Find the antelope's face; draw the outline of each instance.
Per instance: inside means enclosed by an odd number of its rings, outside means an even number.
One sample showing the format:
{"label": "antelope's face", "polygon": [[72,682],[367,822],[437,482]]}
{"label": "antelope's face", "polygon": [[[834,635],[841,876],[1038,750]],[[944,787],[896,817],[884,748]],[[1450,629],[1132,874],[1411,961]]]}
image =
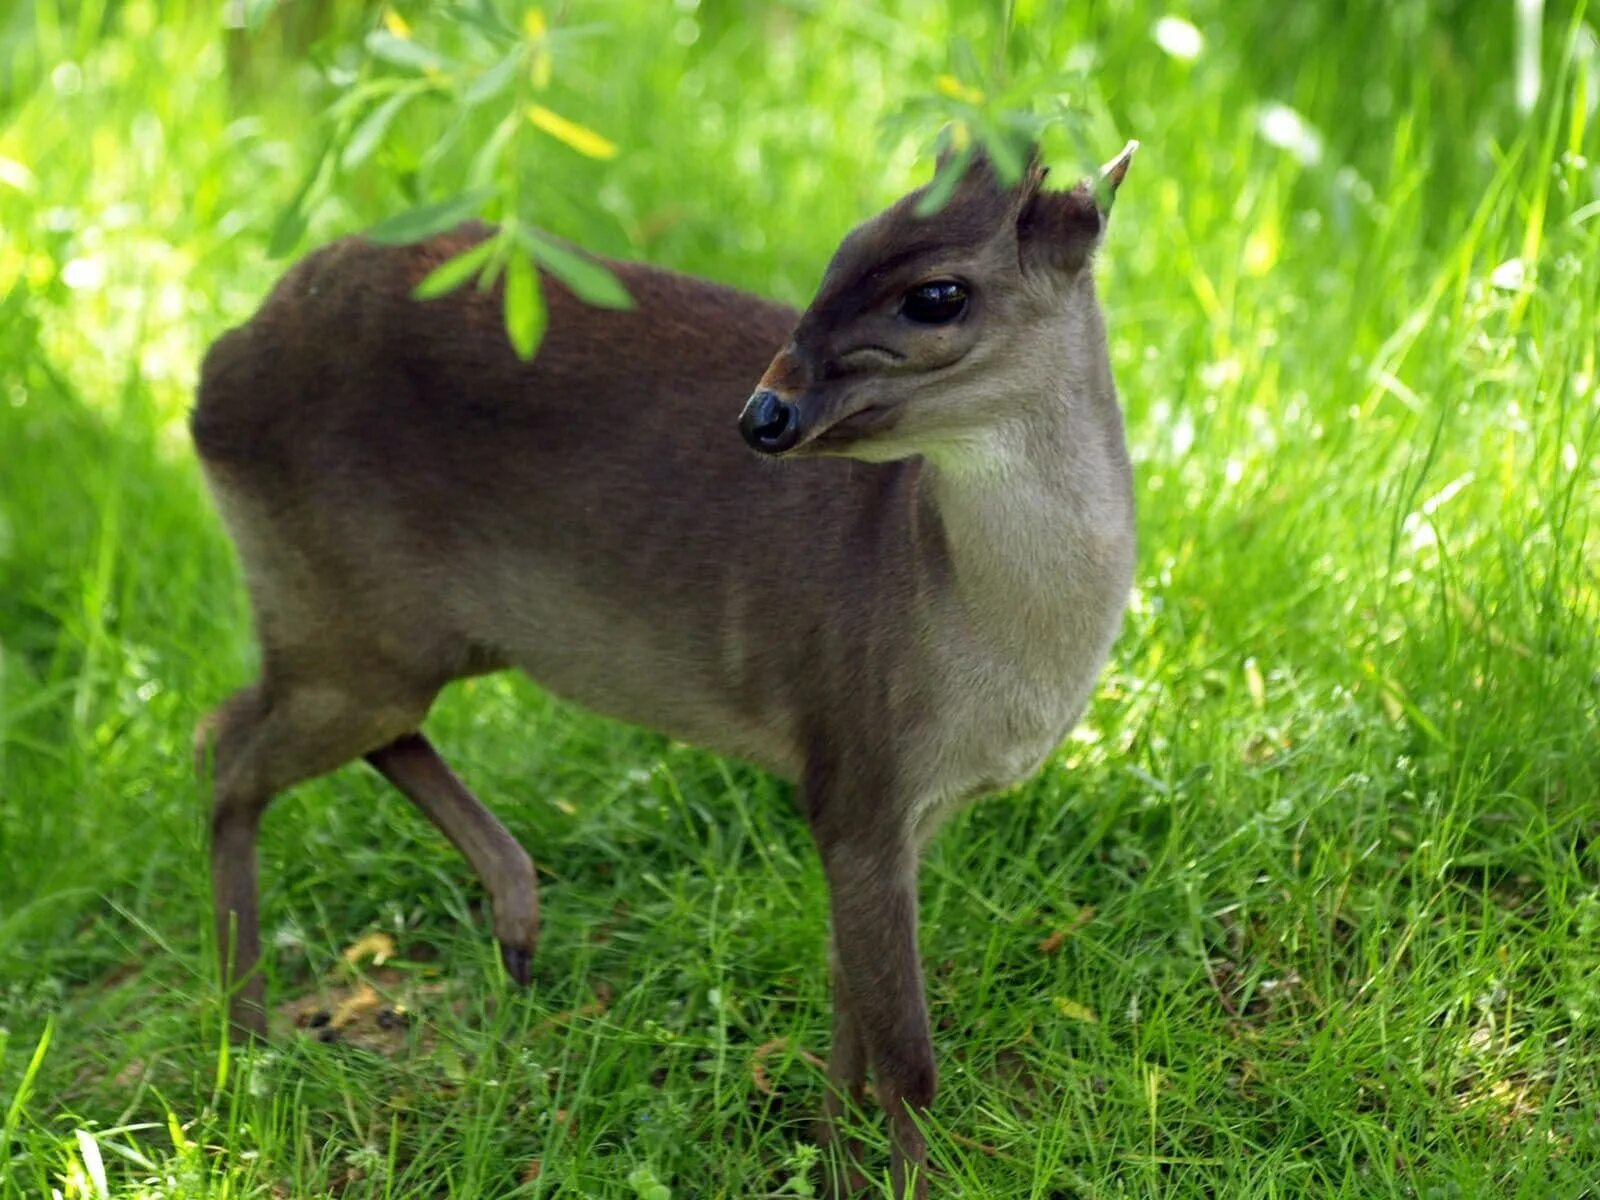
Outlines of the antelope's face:
{"label": "antelope's face", "polygon": [[1062,310],[1073,303],[1094,304],[1092,289],[1081,286],[1106,219],[1096,193],[1108,199],[1121,182],[1136,143],[1103,170],[1098,189],[1088,181],[1065,193],[1043,191],[1044,171],[1035,164],[1009,189],[1000,185],[991,165],[981,157],[970,166],[945,205],[925,218],[916,212],[924,187],[850,233],[834,256],[815,299],[751,396],[740,419],[741,434],[754,450],[770,456],[833,454],[874,461],[959,450],[1005,419],[1009,398],[1048,386],[1037,374],[1039,338],[1060,337]]}

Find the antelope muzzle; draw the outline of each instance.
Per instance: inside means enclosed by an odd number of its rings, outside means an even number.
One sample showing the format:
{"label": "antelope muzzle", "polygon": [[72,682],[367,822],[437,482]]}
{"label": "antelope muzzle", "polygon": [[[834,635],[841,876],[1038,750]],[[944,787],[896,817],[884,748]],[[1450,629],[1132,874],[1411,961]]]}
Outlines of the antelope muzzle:
{"label": "antelope muzzle", "polygon": [[772,390],[763,388],[752,394],[741,415],[739,425],[741,434],[748,445],[758,452],[771,455],[781,454],[795,446],[801,438],[800,412],[797,406],[785,400]]}

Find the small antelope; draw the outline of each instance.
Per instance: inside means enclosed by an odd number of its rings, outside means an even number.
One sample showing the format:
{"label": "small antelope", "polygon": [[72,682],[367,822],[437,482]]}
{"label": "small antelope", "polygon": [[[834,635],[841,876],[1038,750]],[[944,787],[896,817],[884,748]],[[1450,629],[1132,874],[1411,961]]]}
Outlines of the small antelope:
{"label": "small antelope", "polygon": [[[201,726],[214,777],[212,865],[219,948],[235,1029],[265,1034],[255,849],[260,815],[281,790],[363,756],[445,833],[485,882],[506,970],[526,985],[538,927],[537,881],[529,854],[456,777],[418,728],[449,681],[514,667],[582,706],[741,758],[794,781],[829,883],[835,1018],[821,1141],[832,1141],[845,1103],[864,1099],[869,1068],[890,1125],[895,1195],[926,1196],[926,1143],[918,1124],[937,1087],[917,944],[916,880],[921,849],[955,806],[1028,776],[1080,717],[1122,618],[1135,560],[1131,474],[1090,263],[1136,142],[1092,181],[1050,192],[1037,158],[1012,186],[980,155],[938,212],[919,217],[917,191],[849,234],[805,313],[703,281],[631,263],[606,262],[635,300],[627,312],[588,307],[546,277],[550,324],[535,361],[519,362],[502,332],[498,296],[471,288],[421,303],[410,292],[436,266],[488,234],[474,226],[403,248],[346,238],[291,269],[251,321],[221,337],[206,357],[191,428],[213,494],[241,555],[262,653],[261,680],[233,696]],[[843,1197],[863,1186],[857,1147],[841,1140],[832,1187]]]}

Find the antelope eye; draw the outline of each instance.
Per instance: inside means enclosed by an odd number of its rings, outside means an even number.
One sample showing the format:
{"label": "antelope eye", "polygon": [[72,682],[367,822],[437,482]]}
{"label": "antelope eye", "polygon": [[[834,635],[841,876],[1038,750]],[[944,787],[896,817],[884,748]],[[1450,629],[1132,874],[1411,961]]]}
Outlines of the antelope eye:
{"label": "antelope eye", "polygon": [[966,286],[957,280],[938,280],[914,286],[903,295],[899,313],[912,322],[927,325],[940,325],[949,323],[961,317],[967,309],[969,296]]}

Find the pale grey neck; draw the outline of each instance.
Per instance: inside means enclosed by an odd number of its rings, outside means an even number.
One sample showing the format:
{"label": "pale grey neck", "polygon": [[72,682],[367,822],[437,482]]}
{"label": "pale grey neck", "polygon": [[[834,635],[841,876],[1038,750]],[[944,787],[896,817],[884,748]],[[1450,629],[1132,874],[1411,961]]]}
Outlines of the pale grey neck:
{"label": "pale grey neck", "polygon": [[1061,559],[1070,554],[1073,496],[1065,476],[1070,462],[1064,418],[1055,423],[1018,420],[991,432],[980,452],[959,462],[930,462],[924,476],[944,530],[954,576],[964,600],[976,608],[1036,606]]}
{"label": "pale grey neck", "polygon": [[923,479],[943,527],[957,596],[974,630],[984,641],[1021,661],[1036,660],[1048,670],[1050,649],[1078,638],[1081,613],[1099,608],[1088,593],[1104,587],[1108,572],[1119,576],[1122,561],[1131,555],[1131,514],[1121,420],[1102,349],[1081,359],[1066,352],[1036,375],[1057,384],[1006,408],[1012,415],[957,459],[930,460]]}

